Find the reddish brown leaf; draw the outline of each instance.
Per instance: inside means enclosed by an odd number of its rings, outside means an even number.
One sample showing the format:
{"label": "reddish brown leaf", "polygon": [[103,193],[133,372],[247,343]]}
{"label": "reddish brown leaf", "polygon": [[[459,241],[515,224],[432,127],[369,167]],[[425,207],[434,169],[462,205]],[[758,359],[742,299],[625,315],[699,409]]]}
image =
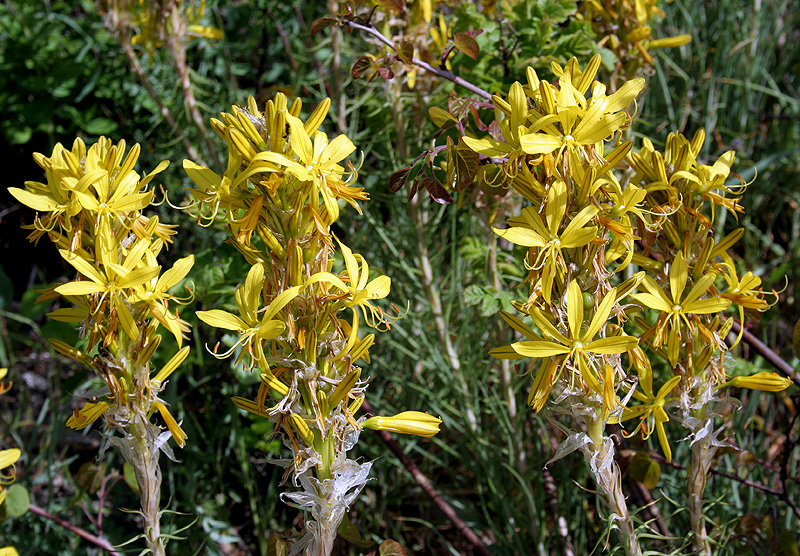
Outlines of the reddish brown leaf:
{"label": "reddish brown leaf", "polygon": [[393,173],[390,179],[389,184],[389,192],[395,193],[404,187],[408,177],[411,167],[410,166],[401,169]]}
{"label": "reddish brown leaf", "polygon": [[473,59],[477,59],[480,52],[480,47],[475,39],[467,33],[461,33],[454,34],[454,41],[457,48],[463,53]]}
{"label": "reddish brown leaf", "polygon": [[386,539],[379,547],[379,556],[407,556],[407,553],[403,546],[395,541],[390,539]]}
{"label": "reddish brown leaf", "polygon": [[377,70],[381,77],[388,80],[394,78],[395,75],[391,68],[385,66],[381,66]]}
{"label": "reddish brown leaf", "polygon": [[473,116],[475,123],[479,130],[484,131],[488,130],[488,126],[482,122],[479,116],[477,109],[474,104],[470,104],[469,109]]}
{"label": "reddish brown leaf", "polygon": [[311,34],[313,35],[322,30],[337,23],[337,19],[328,17],[324,17],[316,20],[312,23],[311,30]]}
{"label": "reddish brown leaf", "polygon": [[399,12],[404,10],[404,4],[403,0],[375,0],[375,3],[379,6],[392,11]]}
{"label": "reddish brown leaf", "polygon": [[459,121],[463,119],[468,112],[472,104],[469,98],[459,96],[453,91],[451,91],[448,101],[448,111]]}
{"label": "reddish brown leaf", "polygon": [[437,180],[430,177],[423,178],[423,185],[426,189],[434,201],[441,204],[449,204],[453,202],[452,198],[441,183]]}
{"label": "reddish brown leaf", "polygon": [[374,60],[372,56],[364,56],[355,61],[351,73],[351,74],[354,79],[359,79],[371,66]]}
{"label": "reddish brown leaf", "polygon": [[482,29],[477,29],[473,30],[466,31],[463,33],[472,37],[476,37],[482,34],[485,31]]}

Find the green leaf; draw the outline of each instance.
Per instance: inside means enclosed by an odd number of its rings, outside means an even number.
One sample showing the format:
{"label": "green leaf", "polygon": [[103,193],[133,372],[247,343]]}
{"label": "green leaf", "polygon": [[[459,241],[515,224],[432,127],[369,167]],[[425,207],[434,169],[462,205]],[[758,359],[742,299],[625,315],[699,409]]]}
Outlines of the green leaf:
{"label": "green leaf", "polygon": [[267,556],[286,556],[288,553],[288,548],[287,543],[282,540],[276,533],[271,533],[268,538],[267,543]]}
{"label": "green leaf", "polygon": [[368,548],[374,545],[374,541],[364,539],[357,527],[350,521],[346,513],[339,527],[339,535],[352,544],[359,548]]}
{"label": "green leaf", "polygon": [[104,466],[98,466],[91,462],[86,462],[79,469],[76,478],[77,483],[90,494],[96,493],[99,489],[105,476],[105,470]]}
{"label": "green leaf", "polygon": [[434,106],[429,108],[429,114],[434,124],[441,128],[448,128],[453,126],[457,121],[453,115],[439,107]]}
{"label": "green leaf", "polygon": [[118,127],[117,123],[110,119],[106,118],[95,118],[86,124],[84,131],[90,135],[109,135],[115,132]]}
{"label": "green leaf", "polygon": [[461,191],[473,184],[478,171],[479,163],[479,155],[467,146],[464,142],[463,137],[459,137],[459,142],[455,150],[453,160],[455,171],[455,183],[450,184],[455,191]]}
{"label": "green leaf", "polygon": [[123,478],[126,483],[137,495],[140,494],[140,490],[133,466],[127,463],[123,464]]}
{"label": "green leaf", "polygon": [[379,556],[408,556],[404,547],[397,542],[390,539],[386,539],[379,547]]}
{"label": "green leaf", "polygon": [[16,484],[9,486],[4,504],[5,514],[6,518],[13,517],[19,517],[23,515],[27,512],[30,505],[30,497],[27,489],[20,484]]}
{"label": "green leaf", "polygon": [[632,478],[639,482],[643,483],[648,490],[654,489],[658,484],[661,473],[661,469],[659,464],[651,459],[650,455],[645,452],[638,452],[632,459],[629,468],[629,472]]}
{"label": "green leaf", "polygon": [[454,36],[454,41],[457,49],[466,55],[473,59],[476,59],[480,53],[480,47],[475,39],[467,33],[456,33]]}
{"label": "green leaf", "polygon": [[401,61],[407,64],[412,64],[412,60],[414,55],[414,51],[415,49],[414,44],[409,41],[401,40],[396,43],[396,48],[397,54]]}
{"label": "green leaf", "polygon": [[800,357],[800,320],[798,320],[795,325],[793,329],[792,340],[792,344],[794,348],[796,354]]}

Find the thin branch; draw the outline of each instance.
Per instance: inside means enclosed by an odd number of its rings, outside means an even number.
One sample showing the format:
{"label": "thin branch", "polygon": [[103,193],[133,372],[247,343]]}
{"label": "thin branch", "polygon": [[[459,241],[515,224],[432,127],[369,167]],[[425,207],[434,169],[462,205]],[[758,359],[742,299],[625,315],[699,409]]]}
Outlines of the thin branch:
{"label": "thin branch", "polygon": [[199,154],[186,136],[181,130],[176,121],[150,82],[133,49],[126,37],[121,33],[112,28],[112,32],[120,43],[130,63],[140,82],[146,89],[158,108],[161,115],[173,131],[179,135],[182,143],[189,157],[197,162],[202,163]]}
{"label": "thin branch", "polygon": [[174,64],[180,78],[180,82],[184,97],[190,116],[207,148],[213,163],[217,166],[221,165],[215,144],[210,139],[202,117],[199,111],[190,78],[186,54],[186,44],[188,40],[186,32],[186,23],[178,3],[172,6],[172,34],[166,44],[172,56]]}
{"label": "thin branch", "polygon": [[[445,69],[437,68],[417,58],[411,57],[411,63],[442,78],[450,81],[490,101],[492,97],[490,93],[466,80]],[[344,20],[344,23],[351,28],[363,31],[372,35],[394,51],[397,52],[395,44],[373,26],[360,24],[350,20]]]}
{"label": "thin branch", "polygon": [[28,509],[33,513],[51,521],[99,547],[114,556],[122,556],[107,539],[100,537],[94,535],[60,518],[33,504],[31,504]]}
{"label": "thin branch", "polygon": [[[457,514],[451,505],[446,502],[430,481],[407,456],[399,445],[387,431],[376,431],[381,439],[398,458],[405,468],[409,471],[420,486],[436,505],[455,526],[467,541],[472,544],[476,551],[483,556],[492,556],[492,552],[478,536]],[[364,401],[361,408],[370,416],[374,416],[375,414],[369,403]]]}

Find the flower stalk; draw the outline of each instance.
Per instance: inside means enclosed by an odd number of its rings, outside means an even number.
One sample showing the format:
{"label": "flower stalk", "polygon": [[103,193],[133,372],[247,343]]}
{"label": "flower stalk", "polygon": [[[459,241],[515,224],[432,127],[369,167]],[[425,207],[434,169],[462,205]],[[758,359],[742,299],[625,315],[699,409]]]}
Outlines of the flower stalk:
{"label": "flower stalk", "polygon": [[[45,235],[59,248],[59,253],[76,272],[76,280],[47,289],[38,301],[49,301],[62,296],[74,305],[50,312],[51,319],[75,323],[86,346],[85,352],[58,340],[50,340],[54,350],[86,366],[103,386],[91,392],[91,398],[67,420],[67,426],[80,431],[102,417],[105,444],[101,452],[112,444],[133,468],[138,482],[146,548],[157,556],[164,555],[165,543],[159,528],[161,475],[159,452],[176,459],[168,442],[171,437],[182,447],[188,438],[160,396],[168,378],[188,355],[189,347],[181,347],[189,325],[178,316],[176,306],[190,301],[192,297],[180,298],[168,293],[186,277],[194,262],[193,255],[185,257],[163,272],[156,258],[172,238],[174,227],[161,224],[158,217],[147,217],[141,212],[152,203],[154,195],[146,186],[169,164],[165,161],[145,177],[133,170],[141,148],[136,144],[127,153],[125,140],[115,144],[103,137],[89,148],[78,138],[69,151],[57,143],[50,158],[36,152],[33,159],[46,171],[46,183],[27,181],[24,189],[9,188],[10,193],[22,203],[38,211],[28,239],[35,242]],[[158,371],[149,362],[163,340],[158,329],[163,326],[174,339],[180,350]],[[153,421],[157,413],[164,422],[164,428]]]}
{"label": "flower stalk", "polygon": [[208,325],[233,332],[236,339],[219,358],[232,356],[260,375],[261,383],[255,397],[233,397],[237,407],[270,420],[293,457],[280,461],[297,490],[282,494],[283,501],[311,510],[304,537],[292,540],[291,554],[329,555],[344,515],[366,483],[372,462],[360,463],[348,456],[364,428],[428,436],[435,435],[442,420],[421,412],[405,412],[393,417],[358,418],[357,413],[364,399],[367,382],[362,376],[360,361],[370,362],[369,351],[376,334],[361,334],[363,324],[385,332],[397,317],[388,315],[375,302],[388,296],[392,282],[386,275],[372,276],[367,261],[332,233],[331,226],[340,216],[340,202],[360,211],[359,204],[369,197],[355,182],[358,169],[345,161],[357,148],[344,134],[330,140],[321,129],[331,103],[326,98],[305,121],[299,118],[303,103],[278,94],[261,109],[251,97],[246,104],[211,120],[211,126],[228,146],[228,164],[222,175],[188,160],[183,165],[194,184],[195,213],[202,226],[224,221],[232,232],[229,241],[252,266],[235,294],[237,313],[214,309],[196,313]]}

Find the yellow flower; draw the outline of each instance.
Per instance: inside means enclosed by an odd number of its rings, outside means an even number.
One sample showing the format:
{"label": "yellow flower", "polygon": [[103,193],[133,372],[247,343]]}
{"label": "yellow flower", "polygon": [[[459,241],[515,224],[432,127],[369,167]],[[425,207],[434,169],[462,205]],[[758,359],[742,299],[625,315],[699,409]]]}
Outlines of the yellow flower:
{"label": "yellow flower", "polygon": [[635,299],[650,308],[660,311],[660,316],[651,331],[655,333],[653,338],[654,348],[662,346],[667,336],[668,356],[670,364],[675,368],[678,360],[681,337],[681,330],[684,325],[691,330],[695,324],[702,324],[692,315],[718,313],[728,308],[732,302],[728,299],[714,298],[698,299],[711,288],[716,278],[716,274],[710,273],[702,276],[684,296],[688,278],[688,267],[681,251],[672,263],[669,273],[670,295],[666,294],[650,276],[645,276],[642,284],[649,293],[633,294]]}
{"label": "yellow flower", "polygon": [[605,96],[605,87],[597,82],[593,87],[592,96],[588,99],[584,96],[592,81],[593,74],[599,66],[599,54],[588,63],[595,70],[583,72],[577,87],[573,84],[573,78],[570,71],[566,71],[560,76],[558,89],[546,81],[539,81],[539,89],[544,114],[532,123],[529,133],[520,137],[520,143],[524,152],[531,154],[547,154],[567,148],[580,148],[599,144],[628,124],[629,116],[622,111],[638,96],[645,84],[643,77],[626,82],[613,95]]}
{"label": "yellow flower", "polygon": [[361,423],[361,427],[373,430],[382,430],[404,434],[412,434],[424,437],[429,437],[433,436],[439,432],[439,426],[442,422],[442,420],[427,413],[415,411],[405,411],[391,417],[374,416]]}
{"label": "yellow flower", "polygon": [[12,385],[11,382],[7,384],[1,381],[6,375],[9,369],[6,368],[0,368],[0,395],[2,395],[9,391]]}
{"label": "yellow flower", "polygon": [[263,264],[259,263],[250,268],[245,283],[236,289],[235,295],[240,317],[219,309],[195,312],[198,318],[211,326],[237,332],[241,335],[229,351],[217,356],[221,358],[229,356],[239,346],[246,346],[240,355],[240,359],[249,353],[252,362],[261,361],[264,357],[262,341],[275,339],[285,330],[286,325],[283,319],[275,318],[281,310],[299,294],[301,287],[297,286],[285,290],[275,297],[259,318],[265,270]]}
{"label": "yellow flower", "polygon": [[511,228],[505,229],[492,228],[495,233],[514,244],[539,248],[532,270],[541,270],[542,293],[546,302],[550,303],[553,279],[564,275],[566,271],[566,261],[562,250],[585,246],[597,237],[598,229],[593,226],[585,226],[599,211],[594,205],[585,207],[571,219],[563,231],[559,233],[559,229],[566,213],[568,203],[566,185],[563,181],[556,181],[549,189],[544,222],[535,207],[525,207],[520,217],[514,217],[507,220]]}
{"label": "yellow flower", "polygon": [[520,157],[524,158],[527,154],[522,149],[520,142],[520,137],[528,132],[528,102],[522,86],[519,82],[515,82],[510,88],[507,102],[502,100],[498,95],[494,95],[493,101],[497,109],[507,116],[500,122],[500,128],[505,141],[499,141],[489,137],[480,139],[464,136],[463,141],[469,148],[478,153],[493,158],[503,158],[507,159],[503,166],[510,178],[516,176],[519,161]]}
{"label": "yellow flower", "polygon": [[[569,329],[568,336],[563,334],[534,306],[529,313],[537,327],[552,340],[545,340],[534,335],[532,340],[514,343],[510,347],[522,357],[544,358],[565,355],[560,359],[559,372],[570,360],[576,364],[587,388],[604,395],[598,379],[594,355],[620,354],[629,351],[639,345],[636,338],[623,335],[595,338],[608,319],[616,301],[616,288],[612,288],[604,297],[591,320],[586,331],[583,331],[584,317],[584,305],[583,294],[575,279],[567,287],[567,318]],[[542,384],[542,388],[549,388],[557,378],[556,374],[548,384]],[[544,366],[540,372],[546,372]],[[530,338],[532,333],[526,333]]]}
{"label": "yellow flower", "polygon": [[356,200],[369,198],[363,189],[349,186],[343,179],[344,169],[339,163],[355,151],[356,147],[346,135],[339,135],[329,143],[325,133],[317,130],[313,135],[313,141],[301,120],[287,113],[286,120],[289,130],[291,149],[300,162],[296,162],[281,154],[272,152],[263,152],[256,155],[253,160],[263,160],[284,166],[287,172],[302,182],[312,184],[309,193],[312,209],[317,210],[321,196],[328,215],[327,223],[331,224],[338,219],[339,213],[337,199],[342,198],[361,213]]}
{"label": "yellow flower", "polygon": [[85,403],[83,407],[79,409],[76,408],[72,416],[66,421],[66,426],[75,430],[80,430],[95,422],[98,418],[107,412],[110,406],[109,402],[103,401],[94,403],[90,402]]}
{"label": "yellow flower", "polygon": [[655,427],[667,461],[671,461],[672,453],[665,431],[664,423],[669,421],[669,417],[664,408],[667,396],[681,381],[681,376],[675,376],[662,386],[655,397],[648,397],[637,391],[633,396],[648,404],[625,409],[619,420],[613,419],[609,423],[623,422],[639,416],[641,420],[639,427],[645,428],[645,438],[649,437]]}
{"label": "yellow flower", "polygon": [[[89,280],[78,280],[61,285],[54,290],[63,296],[84,296],[94,294],[102,294],[98,304],[103,304],[109,297],[115,314],[128,336],[133,340],[137,340],[139,336],[139,331],[127,300],[129,289],[137,287],[158,276],[161,266],[142,266],[138,268],[144,254],[143,249],[125,258],[122,265],[112,262],[106,262],[100,267],[93,265],[78,255],[69,251],[62,249],[59,251],[64,259],[68,262],[84,277]],[[108,241],[113,241],[113,236],[109,236]]]}
{"label": "yellow flower", "polygon": [[[134,287],[131,297],[134,301],[141,301],[149,306],[151,314],[174,335],[179,347],[182,345],[183,333],[187,330],[184,322],[168,310],[168,301],[177,299],[166,292],[184,279],[194,264],[194,254],[177,260],[173,266],[162,274]],[[185,299],[182,304],[186,303]]]}

